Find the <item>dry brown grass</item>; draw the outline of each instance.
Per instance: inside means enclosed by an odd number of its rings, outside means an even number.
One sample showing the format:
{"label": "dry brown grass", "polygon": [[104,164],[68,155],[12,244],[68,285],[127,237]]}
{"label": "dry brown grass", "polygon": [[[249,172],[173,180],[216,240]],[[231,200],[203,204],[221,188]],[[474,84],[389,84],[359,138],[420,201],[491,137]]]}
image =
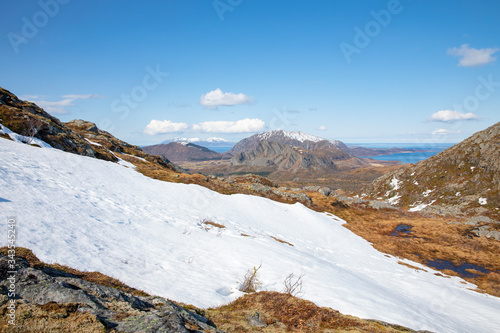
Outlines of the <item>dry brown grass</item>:
{"label": "dry brown grass", "polygon": [[[377,250],[395,256],[412,260],[427,265],[426,260],[446,260],[458,265],[465,263],[470,263],[486,268],[492,272],[472,278],[463,278],[466,280],[477,285],[480,291],[484,291],[495,296],[500,296],[500,276],[494,271],[500,271],[500,242],[495,240],[482,237],[470,237],[471,226],[449,222],[456,222],[457,218],[435,217],[425,217],[420,214],[388,209],[379,211],[354,205],[348,208],[341,205],[335,204],[336,199],[328,198],[318,194],[309,193],[313,200],[313,210],[329,212],[347,221],[345,227],[372,243]],[[399,224],[405,224],[413,226],[411,234],[390,235]],[[459,276],[459,274],[449,270],[442,270],[446,274]]]}
{"label": "dry brown grass", "polygon": [[[317,307],[314,303],[281,293],[265,291],[246,295],[227,305],[204,311],[208,318],[214,322],[218,328],[226,332],[345,332],[371,332],[375,333],[382,332],[410,332],[412,331],[396,325],[383,324],[379,322],[363,320],[355,317],[343,315],[334,309]],[[267,327],[254,327],[249,322],[249,317],[255,315],[256,311]]]}
{"label": "dry brown grass", "polygon": [[293,244],[278,238],[273,236],[268,236],[273,239],[274,239],[274,240],[279,242],[293,247],[294,246]]}
{"label": "dry brown grass", "polygon": [[426,271],[426,270],[416,266],[400,261],[398,261],[398,264],[400,264],[412,269]]}
{"label": "dry brown grass", "polygon": [[[98,272],[83,272],[64,265],[56,264],[47,264],[42,262],[35,256],[31,250],[20,247],[16,247],[16,256],[22,258],[28,262],[30,266],[38,269],[51,268],[56,269],[71,274],[80,278],[83,280],[95,283],[120,290],[127,293],[137,296],[150,296],[143,291],[130,287],[118,280]],[[0,254],[6,256],[8,253],[8,247],[0,247]]]}
{"label": "dry brown grass", "polygon": [[99,333],[110,332],[99,320],[96,316],[86,312],[82,312],[78,311],[79,304],[70,303],[58,304],[52,302],[42,305],[28,304],[18,301],[16,305],[16,326],[9,325],[7,321],[9,317],[5,315],[7,308],[7,304],[0,306],[0,332],[16,332],[23,333],[30,332],[37,333],[64,332],[87,333]]}
{"label": "dry brown grass", "polygon": [[223,225],[212,221],[207,220],[203,220],[202,223],[203,224],[209,226],[207,230],[211,228],[211,227],[215,227],[221,229],[227,228]]}

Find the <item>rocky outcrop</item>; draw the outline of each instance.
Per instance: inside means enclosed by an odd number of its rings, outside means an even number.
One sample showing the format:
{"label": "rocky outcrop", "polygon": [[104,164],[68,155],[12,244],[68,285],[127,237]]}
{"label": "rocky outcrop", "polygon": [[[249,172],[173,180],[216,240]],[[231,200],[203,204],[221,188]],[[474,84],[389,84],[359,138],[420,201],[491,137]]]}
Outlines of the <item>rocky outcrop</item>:
{"label": "rocky outcrop", "polygon": [[490,238],[500,241],[500,231],[496,230],[494,230],[491,226],[487,225],[483,225],[483,226],[478,227],[471,230],[471,231],[475,236],[479,237],[483,237]]}
{"label": "rocky outcrop", "polygon": [[56,118],[46,112],[35,104],[27,101],[21,101],[15,95],[0,87],[0,119],[2,119],[2,124],[18,134],[29,136],[33,136],[44,141],[55,148],[76,154],[98,158],[110,161],[117,161],[116,157],[109,153],[91,146],[88,142],[77,133],[66,126]]}
{"label": "rocky outcrop", "polygon": [[414,165],[404,167],[381,177],[374,181],[364,192],[375,197],[385,198],[393,204],[414,210],[445,215],[452,215],[469,214],[499,216],[500,198],[500,122],[485,130],[477,133],[467,139],[440,153]]}
{"label": "rocky outcrop", "polygon": [[[148,296],[144,297],[137,296],[109,287],[83,280],[76,276],[63,271],[48,267],[39,268],[31,267],[29,263],[21,258],[15,258],[17,272],[15,276],[17,293],[16,304],[16,326],[30,328],[37,332],[37,327],[46,331],[99,332],[103,332],[112,329],[116,332],[168,332],[172,333],[203,332],[218,332],[213,323],[198,314],[186,310],[164,298]],[[5,312],[10,301],[7,296],[7,291],[10,287],[9,274],[13,269],[9,267],[8,257],[0,256],[0,311]]]}
{"label": "rocky outcrop", "polygon": [[35,104],[27,101],[23,101],[7,90],[0,88],[0,117],[2,124],[14,132],[22,135],[35,137],[42,140],[57,149],[81,155],[116,162],[120,159],[114,153],[133,155],[168,169],[181,172],[182,170],[163,157],[148,155],[140,147],[129,144],[116,138],[108,132],[100,130],[94,123],[82,120],[75,120],[65,123],[54,117]]}
{"label": "rocky outcrop", "polygon": [[93,146],[93,148],[99,150],[107,152],[115,156],[114,153],[124,154],[134,156],[154,164],[179,172],[183,172],[184,170],[174,164],[168,159],[163,156],[156,156],[146,153],[138,146],[130,144],[115,137],[109,133],[98,128],[95,123],[79,119],[65,123],[65,125],[77,133]]}

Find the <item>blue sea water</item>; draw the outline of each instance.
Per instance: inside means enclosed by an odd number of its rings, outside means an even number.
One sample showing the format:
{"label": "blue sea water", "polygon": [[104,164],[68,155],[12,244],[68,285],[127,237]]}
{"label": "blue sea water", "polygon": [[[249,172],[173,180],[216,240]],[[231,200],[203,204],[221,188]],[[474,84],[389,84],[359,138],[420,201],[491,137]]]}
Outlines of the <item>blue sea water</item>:
{"label": "blue sea water", "polygon": [[232,147],[233,146],[230,146],[226,147],[209,147],[209,149],[219,153],[223,153],[229,151]]}
{"label": "blue sea water", "polygon": [[[359,144],[349,144],[349,146],[355,146],[371,148],[394,148],[392,147],[403,148],[409,151],[408,152],[402,153],[398,153],[386,155],[375,156],[367,157],[373,159],[385,161],[399,161],[403,163],[416,163],[423,160],[435,155],[444,150],[449,148],[455,144],[451,143],[427,144],[402,143],[363,143]],[[417,150],[424,150],[422,151],[415,151]]]}

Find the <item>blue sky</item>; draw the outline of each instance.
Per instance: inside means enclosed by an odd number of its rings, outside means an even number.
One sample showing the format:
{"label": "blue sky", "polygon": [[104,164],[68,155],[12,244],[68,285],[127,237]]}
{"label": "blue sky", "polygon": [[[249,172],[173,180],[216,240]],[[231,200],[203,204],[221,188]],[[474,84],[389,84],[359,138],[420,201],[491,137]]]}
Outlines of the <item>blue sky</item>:
{"label": "blue sky", "polygon": [[220,137],[234,142],[258,132],[277,129],[298,130],[330,139],[338,139],[348,142],[457,142],[499,121],[500,95],[500,75],[498,57],[500,53],[500,2],[496,0],[474,1],[425,1],[409,0],[371,1],[349,0],[330,1],[208,0],[121,1],[85,0],[0,1],[3,14],[0,41],[1,68],[0,85],[22,98],[35,102],[63,121],[79,118],[91,121],[125,141],[139,145],[154,144],[173,137],[199,138]]}

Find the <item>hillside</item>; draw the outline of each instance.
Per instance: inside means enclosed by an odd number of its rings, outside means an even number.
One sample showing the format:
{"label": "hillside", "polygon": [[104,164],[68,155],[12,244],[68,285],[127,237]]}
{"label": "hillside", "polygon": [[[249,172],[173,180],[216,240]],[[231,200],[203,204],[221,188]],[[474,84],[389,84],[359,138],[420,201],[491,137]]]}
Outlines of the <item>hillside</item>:
{"label": "hillside", "polygon": [[225,154],[221,154],[202,146],[193,143],[181,142],[171,142],[167,144],[163,144],[141,147],[144,151],[152,155],[159,155],[163,156],[169,160],[174,162],[197,161],[218,160],[229,157]]}
{"label": "hillside", "polygon": [[453,215],[468,214],[480,214],[500,217],[500,122],[476,134],[448,149],[426,160],[413,165],[407,166],[385,175],[376,180],[367,188],[365,193],[377,197],[382,197],[394,204],[411,210]]}
{"label": "hillside", "polygon": [[[289,273],[303,275],[304,297],[320,306],[332,307],[344,313],[391,322],[417,329],[425,329],[442,332],[490,331],[500,324],[497,314],[500,309],[500,299],[468,290],[474,286],[456,277],[444,278],[435,271],[416,263],[377,252],[369,243],[343,227],[344,222],[334,215],[314,212],[299,204],[288,205],[253,196],[241,195],[222,195],[199,186],[162,182],[145,177],[130,167],[47,148],[39,148],[0,138],[0,153],[3,157],[0,182],[2,189],[2,219],[15,215],[18,222],[18,245],[32,249],[41,260],[58,263],[87,271],[99,271],[149,293],[203,307],[227,303],[241,296],[238,282],[248,269],[262,264],[259,274],[262,290],[282,290],[282,282]],[[435,307],[436,295],[454,295],[439,299],[440,307]]]}
{"label": "hillside", "polygon": [[163,156],[169,160],[175,162],[200,161],[220,160],[229,158],[228,154],[221,154],[202,146],[193,143],[181,142],[171,142],[167,144],[162,144],[142,147],[142,150],[152,155],[158,155]]}
{"label": "hillside", "polygon": [[27,101],[22,101],[10,92],[0,87],[0,117],[2,124],[14,132],[30,139],[39,139],[57,149],[76,154],[114,162],[118,162],[122,159],[129,160],[140,159],[155,165],[160,168],[165,168],[176,172],[182,170],[164,158],[147,154],[138,146],[132,145],[116,138],[109,133],[98,129],[95,123],[82,120],[74,120],[65,124],[49,114],[35,104]]}

